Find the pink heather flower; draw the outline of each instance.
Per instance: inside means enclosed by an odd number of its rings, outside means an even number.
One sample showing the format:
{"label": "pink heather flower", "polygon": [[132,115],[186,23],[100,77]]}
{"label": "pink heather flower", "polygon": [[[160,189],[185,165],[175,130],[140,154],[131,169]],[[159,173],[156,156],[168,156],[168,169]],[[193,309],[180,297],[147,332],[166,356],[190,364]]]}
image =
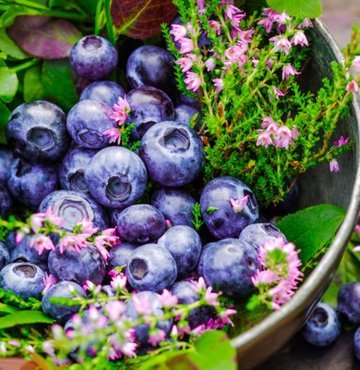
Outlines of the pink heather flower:
{"label": "pink heather flower", "polygon": [[205,13],[205,5],[204,0],[197,0],[198,14],[200,15]]}
{"label": "pink heather flower", "polygon": [[203,278],[204,277],[200,277],[198,281],[191,281],[191,282],[193,289],[197,292],[204,290],[206,290],[206,286],[205,281]]}
{"label": "pink heather flower", "polygon": [[121,132],[116,128],[112,128],[107,130],[103,133],[104,135],[105,136],[109,138],[109,143],[117,143],[117,145],[120,145],[121,141]]}
{"label": "pink heather flower", "polygon": [[222,91],[224,87],[224,83],[222,79],[220,78],[215,78],[217,79],[213,79],[214,87],[215,87],[215,91],[216,93],[220,93]]}
{"label": "pink heather flower", "polygon": [[191,39],[187,38],[182,38],[179,40],[180,46],[180,50],[179,50],[181,54],[183,54],[190,53],[194,48],[193,42]]}
{"label": "pink heather flower", "polygon": [[116,230],[116,226],[115,228],[110,228],[106,229],[101,232],[103,234],[101,235],[112,236],[117,236]]}
{"label": "pink heather flower", "polygon": [[126,121],[128,114],[131,110],[130,106],[126,99],[126,97],[123,98],[121,97],[118,98],[118,103],[113,105],[113,111],[109,118],[115,122],[120,126]]}
{"label": "pink heather flower", "polygon": [[275,122],[271,116],[266,116],[262,121],[262,126],[263,128],[267,128],[270,125],[275,123]]}
{"label": "pink heather flower", "polygon": [[255,58],[252,58],[252,61],[255,68],[258,64],[259,62],[259,60]]}
{"label": "pink heather flower", "polygon": [[299,24],[298,28],[301,29],[306,28],[313,27],[313,23],[312,22],[309,18],[305,18],[302,23]]}
{"label": "pink heather flower", "polygon": [[46,341],[44,342],[43,343],[42,348],[46,354],[47,353],[49,356],[53,356],[55,355],[55,351],[53,345],[51,341]]}
{"label": "pink heather flower", "polygon": [[350,81],[346,86],[346,91],[354,93],[358,92],[359,88],[359,87],[356,81],[354,80]]}
{"label": "pink heather flower", "polygon": [[209,23],[210,27],[214,30],[215,30],[218,36],[219,34],[220,36],[221,32],[220,22],[214,20],[210,20]]}
{"label": "pink heather flower", "polygon": [[41,234],[37,234],[33,236],[32,235],[30,243],[31,247],[35,249],[38,253],[38,255],[40,255],[45,251],[50,251],[55,249],[55,247],[51,239],[47,236]]}
{"label": "pink heather flower", "polygon": [[234,212],[237,213],[241,213],[248,202],[249,198],[249,195],[247,195],[242,198],[243,199],[238,199],[230,198],[230,203]]}
{"label": "pink heather flower", "polygon": [[86,291],[93,292],[91,293],[96,294],[100,292],[102,288],[102,286],[100,285],[96,285],[92,282],[88,280],[86,280],[86,281],[83,285],[83,289]]}
{"label": "pink heather flower", "polygon": [[99,320],[100,316],[100,312],[98,310],[95,306],[90,306],[87,311],[87,319],[88,317],[91,321],[95,321]]}
{"label": "pink heather flower", "polygon": [[14,347],[18,347],[20,346],[20,342],[15,340],[10,340],[9,339],[8,344]]}
{"label": "pink heather flower", "polygon": [[120,290],[125,288],[126,287],[127,279],[126,275],[122,273],[120,273],[120,274],[112,278],[111,282],[110,283],[111,287],[112,287],[117,290],[119,289]]}
{"label": "pink heather flower", "polygon": [[133,295],[132,300],[134,307],[135,311],[140,314],[145,315],[151,315],[153,312],[153,310],[149,301],[148,297],[145,296]]}
{"label": "pink heather flower", "polygon": [[217,300],[219,296],[219,294],[212,292],[212,288],[210,287],[208,287],[205,294],[205,299],[210,306],[215,306],[219,305],[219,301],[218,303]]}
{"label": "pink heather flower", "polygon": [[220,318],[222,323],[222,325],[230,324],[233,328],[234,325],[232,321],[229,317],[230,316],[234,315],[238,312],[234,309],[227,309],[220,314]]}
{"label": "pink heather flower", "polygon": [[199,336],[205,332],[206,330],[206,328],[204,324],[202,324],[196,327],[197,328],[192,329],[191,333],[195,336]]}
{"label": "pink heather flower", "polygon": [[121,316],[124,312],[126,307],[124,303],[120,301],[116,300],[117,301],[111,301],[107,303],[106,302],[105,308],[110,319],[110,320],[114,321],[120,318]]}
{"label": "pink heather flower", "polygon": [[277,123],[274,122],[274,123],[269,124],[266,129],[266,132],[270,135],[276,135],[278,131],[279,128]]}
{"label": "pink heather flower", "polygon": [[354,253],[360,252],[360,246],[357,246],[353,248],[353,252],[356,252]]}
{"label": "pink heather flower", "polygon": [[350,69],[352,74],[358,76],[356,75],[360,74],[360,55],[355,57],[353,61]]}
{"label": "pink heather flower", "polygon": [[282,26],[286,25],[289,21],[290,20],[290,16],[286,13],[284,12],[280,14],[277,14],[275,18],[275,19],[277,23],[281,26]]}
{"label": "pink heather flower", "polygon": [[174,41],[178,41],[186,36],[187,30],[185,29],[187,28],[182,25],[176,24],[172,24],[170,34],[172,34],[174,38]]}
{"label": "pink heather flower", "polygon": [[273,42],[274,44],[274,52],[279,51],[281,51],[288,55],[291,49],[291,44],[287,38],[285,37],[275,36],[269,39],[269,40]]}
{"label": "pink heather flower", "polygon": [[178,302],[178,298],[166,289],[164,289],[162,294],[160,296],[160,301],[164,307],[171,307],[177,304]]}
{"label": "pink heather flower", "polygon": [[356,225],[354,231],[359,234],[360,234],[360,225]]}
{"label": "pink heather flower", "polygon": [[179,332],[177,326],[175,325],[173,325],[171,330],[170,335],[171,337],[176,338],[179,336]]}
{"label": "pink heather flower", "polygon": [[96,237],[94,242],[97,247],[103,247],[107,246],[112,248],[120,243],[120,240],[118,236],[116,236],[104,234],[104,232],[102,232],[102,234]]}
{"label": "pink heather flower", "polygon": [[[63,224],[63,219],[56,214],[54,212],[50,206],[43,215],[44,219],[50,223],[57,226],[62,226]],[[38,214],[39,215],[42,213]]]}
{"label": "pink heather flower", "polygon": [[39,213],[31,215],[30,220],[30,225],[32,230],[36,233],[38,232],[41,227],[43,227],[44,221],[44,214],[42,213]]}
{"label": "pink heather flower", "polygon": [[234,45],[225,50],[225,56],[229,61],[230,62],[237,62],[242,55],[247,51],[247,45],[245,44],[241,45],[241,46],[237,44],[238,45]]}
{"label": "pink heather flower", "polygon": [[226,18],[230,20],[233,26],[233,27],[238,28],[241,21],[246,15],[245,13],[238,8],[233,5],[228,5],[225,11],[225,14]]}
{"label": "pink heather flower", "polygon": [[297,31],[297,33],[292,37],[291,42],[292,44],[298,46],[296,45],[305,46],[303,45],[309,46],[309,44],[306,36],[304,32],[302,31]]}
{"label": "pink heather flower", "polygon": [[262,284],[271,284],[277,281],[277,277],[273,271],[269,270],[265,270],[259,271],[261,270],[257,270],[256,274],[251,278],[252,282],[255,286],[258,286]]}
{"label": "pink heather flower", "polygon": [[205,65],[208,72],[212,71],[212,69],[213,71],[216,65],[215,59],[211,57],[205,62]]}
{"label": "pink heather flower", "polygon": [[88,220],[82,220],[77,223],[78,226],[81,226],[81,234],[83,234],[91,236],[95,234],[99,231],[99,228],[95,227],[94,227],[92,222]]}
{"label": "pink heather flower", "polygon": [[42,294],[45,294],[49,288],[57,282],[57,280],[55,276],[54,275],[45,273],[45,275],[43,279],[44,287]]}
{"label": "pink heather flower", "polygon": [[167,229],[171,228],[172,226],[171,222],[169,221],[171,220],[166,219],[165,221],[165,225]]}
{"label": "pink heather flower", "polygon": [[267,147],[271,145],[273,145],[273,141],[269,133],[265,131],[262,131],[260,130],[261,133],[260,134],[258,137],[256,144],[256,146],[262,146]]}
{"label": "pink heather flower", "polygon": [[291,131],[291,136],[293,140],[297,139],[297,138],[299,134],[298,130],[296,127],[292,130]]}
{"label": "pink heather flower", "polygon": [[284,125],[279,128],[276,134],[275,141],[275,146],[277,146],[279,148],[283,148],[288,149],[289,145],[291,144],[293,139],[291,130],[286,126]]}
{"label": "pink heather flower", "polygon": [[67,235],[63,237],[62,237],[59,242],[60,251],[61,255],[66,249],[70,249],[78,253],[83,248],[87,247],[88,243],[86,239],[86,236],[82,235]]}
{"label": "pink heather flower", "polygon": [[274,21],[273,21],[269,18],[264,18],[257,23],[259,25],[263,25],[265,29],[266,33],[270,33],[273,27]]}
{"label": "pink heather flower", "polygon": [[340,171],[340,169],[338,161],[336,159],[332,159],[334,160],[331,160],[329,164],[330,172],[334,172],[335,173]]}
{"label": "pink heather flower", "polygon": [[250,30],[237,30],[237,35],[240,41],[241,41],[248,44],[249,43],[252,41],[252,38],[254,31],[253,29],[248,29]]}
{"label": "pink heather flower", "polygon": [[195,92],[199,89],[201,85],[201,81],[199,77],[196,73],[192,72],[187,72],[186,74],[186,78],[184,81],[188,90]]}
{"label": "pink heather flower", "polygon": [[124,341],[120,341],[115,335],[109,338],[109,342],[113,348],[113,349],[117,355],[117,356],[113,353],[111,353],[112,357],[116,359],[121,357],[122,353],[123,354],[128,357],[136,357],[136,352],[137,344],[133,342],[133,338],[125,333],[125,339]]}
{"label": "pink heather flower", "polygon": [[290,77],[290,76],[297,75],[301,74],[301,73],[296,71],[296,69],[291,65],[289,64],[285,66],[282,71],[282,80],[284,80]]}
{"label": "pink heather flower", "polygon": [[156,346],[165,340],[166,336],[165,332],[162,330],[160,329],[156,331],[156,333],[150,335],[148,341],[148,343],[154,347]]}
{"label": "pink heather flower", "polygon": [[345,139],[343,136],[340,136],[339,140],[338,141],[334,141],[334,146],[337,147],[348,145],[347,144],[349,140],[349,137]]}
{"label": "pink heather flower", "polygon": [[189,54],[185,57],[179,58],[176,62],[180,67],[182,72],[184,73],[189,71],[192,68],[194,59],[196,58],[196,55],[194,54]]}
{"label": "pink heather flower", "polygon": [[279,99],[279,97],[281,97],[285,96],[285,93],[284,93],[279,89],[274,86],[273,87],[273,91],[277,99]]}

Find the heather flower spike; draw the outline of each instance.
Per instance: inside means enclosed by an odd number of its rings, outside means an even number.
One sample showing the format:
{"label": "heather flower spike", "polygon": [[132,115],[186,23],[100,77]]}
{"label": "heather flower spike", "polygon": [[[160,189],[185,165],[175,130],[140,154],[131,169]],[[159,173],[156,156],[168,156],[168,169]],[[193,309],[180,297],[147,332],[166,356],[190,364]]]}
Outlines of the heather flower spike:
{"label": "heather flower spike", "polygon": [[110,129],[105,131],[104,134],[106,136],[109,138],[109,143],[117,143],[117,145],[120,145],[121,141],[121,133],[118,128],[112,128]]}
{"label": "heather flower spike", "polygon": [[230,203],[234,211],[234,212],[238,213],[242,212],[244,208],[248,202],[249,198],[249,195],[247,195],[242,198],[243,199],[238,199],[230,198]]}
{"label": "heather flower spike", "polygon": [[332,159],[334,160],[331,160],[329,164],[330,172],[334,172],[335,173],[340,171],[340,167],[338,161],[336,159]]}
{"label": "heather flower spike", "polygon": [[109,118],[115,122],[120,126],[125,122],[131,110],[131,108],[125,97],[124,98],[120,97],[118,99],[118,103],[113,105],[113,111]]}

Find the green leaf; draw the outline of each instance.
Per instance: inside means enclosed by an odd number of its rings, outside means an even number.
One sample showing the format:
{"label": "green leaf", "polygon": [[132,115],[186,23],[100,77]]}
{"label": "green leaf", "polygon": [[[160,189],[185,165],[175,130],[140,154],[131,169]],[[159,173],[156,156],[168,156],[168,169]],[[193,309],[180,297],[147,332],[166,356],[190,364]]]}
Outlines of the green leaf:
{"label": "green leaf", "polygon": [[72,79],[72,71],[67,61],[63,60],[58,60],[54,61],[44,61],[42,68],[41,81],[45,88],[44,98],[54,102],[66,111],[70,110],[78,101],[78,97],[74,83]]}
{"label": "green leaf", "polygon": [[18,80],[17,75],[16,73],[11,71],[7,66],[0,66],[0,99],[1,99],[5,102],[11,102],[17,91],[18,87]]}
{"label": "green leaf", "polygon": [[0,318],[0,329],[8,328],[20,325],[33,324],[39,323],[48,324],[55,322],[55,320],[47,316],[41,311],[19,311]]}
{"label": "green leaf", "polygon": [[279,221],[276,226],[283,232],[288,240],[293,243],[300,251],[299,256],[303,264],[310,260],[323,247],[333,238],[336,232],[343,221],[345,216],[345,210],[340,207],[328,204],[323,204],[319,205],[316,205],[286,216]]}
{"label": "green leaf", "polygon": [[41,77],[41,65],[37,65],[28,69],[27,69],[24,75],[24,98],[25,102],[29,102],[42,99],[45,92],[45,88],[42,82]]}
{"label": "green leaf", "polygon": [[11,26],[14,22],[16,18],[17,17],[21,15],[42,15],[39,11],[29,7],[17,5],[12,5],[1,15],[0,20],[0,28],[4,28],[5,29]]}
{"label": "green leaf", "polygon": [[7,108],[5,104],[0,101],[0,143],[2,144],[6,143],[6,136],[5,134],[7,123],[9,119],[11,113],[9,109]]}
{"label": "green leaf", "polygon": [[206,212],[210,214],[212,214],[218,210],[218,208],[216,207],[211,207],[211,206],[207,208]]}
{"label": "green leaf", "polygon": [[314,18],[319,17],[322,13],[322,7],[321,0],[299,0],[295,1],[283,0],[267,0],[268,5],[275,10],[280,13],[284,11],[290,15],[302,18]]}
{"label": "green leaf", "polygon": [[3,28],[1,29],[0,30],[0,49],[8,55],[16,59],[26,59],[30,57],[30,56],[21,49],[8,35],[5,29]]}
{"label": "green leaf", "polygon": [[18,311],[17,309],[11,306],[1,303],[0,304],[0,315],[6,314],[10,314],[14,313]]}

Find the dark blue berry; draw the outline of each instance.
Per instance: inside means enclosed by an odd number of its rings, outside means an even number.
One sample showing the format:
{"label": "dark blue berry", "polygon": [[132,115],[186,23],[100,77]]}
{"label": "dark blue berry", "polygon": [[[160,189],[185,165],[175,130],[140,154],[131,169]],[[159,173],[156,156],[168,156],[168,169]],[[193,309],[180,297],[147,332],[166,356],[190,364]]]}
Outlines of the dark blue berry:
{"label": "dark blue berry", "polygon": [[127,265],[130,258],[133,252],[138,246],[138,245],[133,244],[125,242],[121,242],[117,247],[111,248],[109,252],[110,256],[108,263],[108,267],[110,270],[116,267],[120,266],[124,267]]}
{"label": "dark blue berry", "polygon": [[336,310],[331,306],[327,304],[323,303],[319,303],[314,310],[311,315],[311,316],[303,328],[302,327],[301,333],[306,340],[306,341],[315,346],[323,347],[329,345],[335,341],[339,336],[341,332],[341,325],[339,320],[337,314]]}
{"label": "dark blue berry", "polygon": [[10,210],[12,206],[12,200],[9,192],[5,185],[0,184],[0,216],[4,216]]}
{"label": "dark blue berry", "polygon": [[355,355],[359,361],[360,359],[360,326],[356,331],[354,335],[353,342],[354,349]]}
{"label": "dark blue berry", "polygon": [[189,194],[183,190],[174,188],[161,188],[154,193],[151,198],[151,204],[158,209],[164,215],[165,219],[168,219],[173,226],[178,225],[186,225],[191,227],[193,226],[192,222],[193,218],[192,211],[194,206],[196,202],[194,198]]}
{"label": "dark blue berry", "polygon": [[151,179],[163,186],[170,187],[182,186],[191,182],[197,178],[202,171],[204,160],[203,144],[196,132],[189,127],[172,121],[167,121],[160,124],[156,125],[149,129],[142,139],[140,149],[140,155],[144,162],[148,170]]}
{"label": "dark blue berry", "polygon": [[221,291],[226,295],[236,298],[243,296],[250,292],[253,286],[251,278],[260,267],[256,251],[252,246],[237,239],[228,238],[220,241],[211,243],[205,246],[201,255],[199,265],[199,274],[204,277],[206,283],[211,286],[217,291]]}
{"label": "dark blue berry", "polygon": [[58,185],[58,180],[57,169],[52,166],[46,166],[39,164],[31,164],[22,159],[15,159],[10,167],[7,185],[8,183],[8,188],[12,196],[20,203],[34,210],[36,210],[44,198],[49,194],[56,190]]}
{"label": "dark blue berry", "polygon": [[191,105],[183,104],[179,105],[175,108],[175,121],[186,125],[190,125],[190,121],[191,123],[193,118],[196,114],[198,115],[195,123],[199,122],[200,114],[200,110]]}
{"label": "dark blue berry", "polygon": [[70,63],[75,72],[80,76],[90,80],[99,80],[108,76],[116,66],[118,61],[118,54],[116,48],[107,40],[99,36],[93,35],[87,35],[79,40],[72,48],[70,56]]}
{"label": "dark blue berry", "polygon": [[135,289],[143,291],[148,290],[160,293],[163,289],[168,288],[173,284],[177,276],[177,270],[176,263],[170,252],[156,244],[146,244],[135,249],[130,258],[126,270],[126,275],[131,286]]}
{"label": "dark blue berry", "polygon": [[10,148],[6,146],[0,145],[0,184],[1,184],[5,185],[7,181],[8,173],[10,166],[14,159],[14,157],[13,153]]}
{"label": "dark blue berry", "polygon": [[167,249],[172,255],[176,263],[179,277],[185,276],[193,271],[197,266],[201,253],[202,247],[201,240],[197,232],[189,226],[180,225],[169,228],[165,233],[158,241],[158,245]]}
{"label": "dark blue berry", "polygon": [[70,138],[66,128],[66,117],[63,111],[56,105],[46,101],[37,101],[30,103],[25,103],[20,105],[12,112],[7,127],[7,139],[16,156],[18,156],[32,163],[42,163],[47,164],[58,161],[67,150],[70,144]]}
{"label": "dark blue berry", "polygon": [[164,216],[153,206],[146,204],[139,204],[128,207],[116,215],[116,223],[120,239],[132,243],[142,244],[156,242],[165,232],[166,228]]}
{"label": "dark blue berry", "polygon": [[346,319],[352,323],[359,325],[360,323],[360,282],[353,282],[342,286],[339,291],[338,296],[338,311],[347,318]]}
{"label": "dark blue berry", "polygon": [[[230,237],[238,238],[242,230],[247,226],[257,221],[259,214],[259,208],[255,196],[248,186],[243,183],[239,180],[229,176],[216,178],[208,183],[203,190],[200,200],[201,210],[204,220],[209,231],[213,236],[219,239]],[[231,203],[231,199],[241,201],[245,196],[249,196],[247,203],[242,210],[236,210]]]}
{"label": "dark blue berry", "polygon": [[122,147],[109,147],[98,152],[91,161],[85,172],[85,178],[90,194],[101,204],[107,207],[121,209],[133,204],[143,195],[147,184],[147,172],[144,164],[138,155]]}
{"label": "dark blue berry", "polygon": [[27,299],[31,297],[39,298],[44,288],[44,282],[45,274],[43,270],[39,267],[35,265],[30,263],[19,262],[17,263],[12,263],[5,266],[0,272],[0,287],[6,291],[10,290],[22,297],[23,299]]}
{"label": "dark blue berry", "polygon": [[9,262],[9,258],[10,258],[8,249],[4,243],[0,242],[0,270]]}
{"label": "dark blue berry", "polygon": [[86,87],[81,94],[80,100],[93,100],[104,103],[111,107],[118,102],[118,98],[120,97],[124,98],[125,92],[123,88],[115,82],[111,81],[95,81]]}

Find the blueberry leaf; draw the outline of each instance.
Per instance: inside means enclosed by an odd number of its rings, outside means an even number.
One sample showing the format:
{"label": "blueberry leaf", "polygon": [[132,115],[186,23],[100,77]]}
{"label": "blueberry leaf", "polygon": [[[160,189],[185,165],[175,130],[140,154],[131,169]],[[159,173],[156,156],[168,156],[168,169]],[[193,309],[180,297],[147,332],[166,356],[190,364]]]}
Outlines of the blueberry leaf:
{"label": "blueberry leaf", "polygon": [[299,0],[295,1],[283,0],[267,0],[268,5],[275,10],[280,13],[285,12],[292,16],[303,18],[314,18],[319,17],[322,13],[322,7],[321,0]]}
{"label": "blueberry leaf", "polygon": [[24,52],[8,35],[5,29],[3,28],[1,29],[0,30],[0,50],[2,51],[13,58],[21,60],[22,59],[26,59],[30,57],[30,55]]}
{"label": "blueberry leaf", "polygon": [[72,71],[67,61],[63,60],[57,60],[55,61],[44,61],[43,63],[41,75],[41,81],[45,88],[44,94],[44,98],[54,102],[66,111],[70,110],[78,101],[78,97],[72,77]]}
{"label": "blueberry leaf", "polygon": [[23,15],[39,15],[40,13],[39,11],[33,8],[19,5],[12,5],[1,15],[0,20],[0,28],[5,28],[5,29],[11,26],[14,22],[17,17]]}
{"label": "blueberry leaf", "polygon": [[24,88],[24,98],[25,102],[29,102],[42,99],[44,95],[45,91],[45,87],[42,82],[41,77],[41,67],[38,65],[27,69],[24,75],[24,82],[23,80]]}
{"label": "blueberry leaf", "polygon": [[9,305],[8,305],[1,303],[0,304],[0,316],[2,316],[4,314],[9,314],[14,313],[18,311],[17,309]]}
{"label": "blueberry leaf", "polygon": [[114,25],[118,28],[119,33],[135,39],[147,39],[160,33],[162,23],[169,23],[177,15],[177,8],[173,5],[171,0],[159,0],[155,1],[149,0],[113,0],[111,6],[111,13]]}
{"label": "blueberry leaf", "polygon": [[26,52],[33,56],[39,57],[43,59],[59,59],[69,57],[72,46],[81,38],[81,34],[73,24],[66,20],[50,18],[45,16],[18,16],[13,25],[8,29],[8,33],[13,40]]}
{"label": "blueberry leaf", "polygon": [[9,69],[6,65],[1,65],[0,68],[0,99],[5,102],[7,103],[11,102],[15,95],[17,91],[19,82],[18,81],[17,74]]}
{"label": "blueberry leaf", "polygon": [[297,249],[300,250],[299,256],[303,264],[307,263],[311,258],[315,257],[320,250],[329,243],[336,233],[343,221],[346,213],[343,208],[329,204],[323,204],[319,205],[316,205],[286,216],[279,221],[276,225],[285,235],[290,242],[294,243]]}
{"label": "blueberry leaf", "polygon": [[55,320],[47,316],[41,311],[30,311],[21,311],[9,314],[0,318],[0,329],[8,328],[20,325],[33,324],[39,323],[48,324],[52,324]]}

